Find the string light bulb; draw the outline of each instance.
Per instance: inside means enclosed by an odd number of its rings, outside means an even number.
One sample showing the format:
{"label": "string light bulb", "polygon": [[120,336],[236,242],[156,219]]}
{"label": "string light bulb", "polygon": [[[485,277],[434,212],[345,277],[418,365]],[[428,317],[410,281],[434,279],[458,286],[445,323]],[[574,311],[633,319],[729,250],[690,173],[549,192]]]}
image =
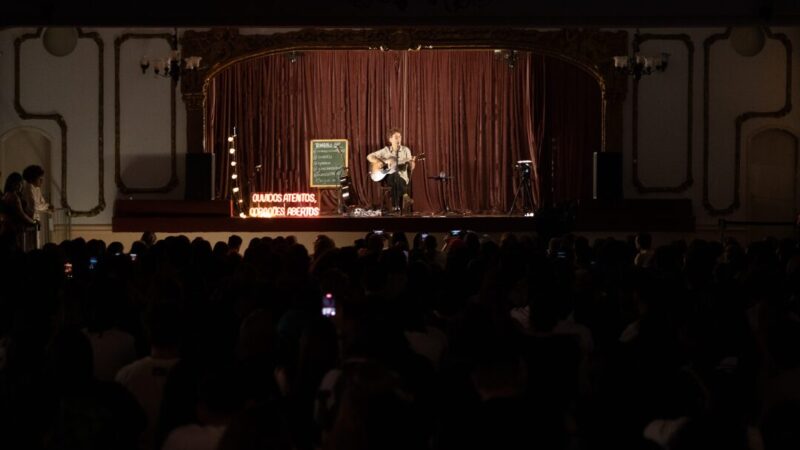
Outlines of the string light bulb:
{"label": "string light bulb", "polygon": [[229,156],[228,157],[230,167],[229,174],[231,180],[230,185],[231,192],[230,197],[235,206],[234,214],[238,215],[241,218],[246,218],[248,217],[244,210],[244,202],[242,196],[243,194],[241,189],[237,172],[237,162],[236,141],[237,135],[236,128],[234,125],[233,132],[227,139],[228,143]]}

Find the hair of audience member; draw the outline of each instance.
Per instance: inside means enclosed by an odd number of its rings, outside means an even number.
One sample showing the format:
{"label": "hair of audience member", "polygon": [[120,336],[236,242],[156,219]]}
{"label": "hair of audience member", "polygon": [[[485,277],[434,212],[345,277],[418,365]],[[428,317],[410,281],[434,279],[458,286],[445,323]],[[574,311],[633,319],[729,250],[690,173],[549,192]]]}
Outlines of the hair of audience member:
{"label": "hair of audience member", "polygon": [[397,247],[404,251],[409,251],[410,249],[408,239],[406,233],[402,231],[396,231],[392,233],[391,240],[391,247]]}
{"label": "hair of audience member", "polygon": [[194,263],[198,262],[197,259],[205,260],[210,259],[212,255],[212,248],[210,242],[206,240],[201,237],[197,237],[191,242],[192,254],[192,258]]}
{"label": "hair of audience member", "polygon": [[328,236],[324,234],[319,234],[316,238],[313,244],[313,260],[315,261],[319,259],[322,255],[328,251],[336,248],[336,245],[333,239]]}
{"label": "hair of audience member", "polygon": [[105,255],[106,251],[106,245],[104,241],[96,239],[92,239],[87,242],[87,250],[90,256],[101,257]]}
{"label": "hair of audience member", "polygon": [[222,259],[228,254],[229,248],[228,243],[221,241],[217,241],[213,247],[212,252],[215,258]]}
{"label": "hair of audience member", "polygon": [[23,179],[21,174],[17,172],[11,172],[7,177],[5,181],[4,189],[4,193],[14,192],[19,193],[22,186]]}
{"label": "hair of audience member", "polygon": [[480,236],[476,233],[472,231],[468,231],[464,236],[464,242],[466,245],[470,259],[475,258],[478,254],[480,250],[481,242]]}
{"label": "hair of audience member", "polygon": [[385,248],[386,242],[386,237],[383,235],[373,233],[368,235],[366,249],[368,254],[372,254],[376,255],[380,253]]}
{"label": "hair of audience member", "polygon": [[423,247],[424,242],[423,238],[423,234],[426,234],[421,232],[417,232],[414,236],[412,241],[412,245],[411,249],[414,250],[421,250]]}
{"label": "hair of audience member", "polygon": [[367,242],[365,238],[360,238],[355,240],[353,245],[357,250],[366,248],[367,246]]}
{"label": "hair of audience member", "polygon": [[142,256],[148,252],[148,246],[142,241],[134,241],[131,245],[130,249],[129,254],[134,254],[138,256]]}
{"label": "hair of audience member", "polygon": [[156,244],[157,238],[155,232],[151,231],[144,231],[141,236],[139,240],[144,243],[147,247],[151,247]]}
{"label": "hair of audience member", "polygon": [[433,234],[428,234],[428,235],[423,242],[426,253],[431,254],[435,254],[437,251],[438,242],[436,238]]}
{"label": "hair of audience member", "polygon": [[112,241],[108,246],[106,250],[106,254],[112,256],[118,253],[123,253],[124,251],[124,246],[121,242],[117,241]]}
{"label": "hair of audience member", "polygon": [[413,410],[412,397],[404,390],[398,377],[379,363],[368,361],[346,369],[342,375],[344,386],[338,413],[327,441],[323,446],[326,450],[363,450],[375,448],[390,450],[405,450],[425,448],[424,438],[417,416]]}
{"label": "hair of audience member", "polygon": [[42,167],[38,165],[29,165],[23,170],[22,175],[23,179],[29,183],[34,183],[39,177],[44,176],[45,173]]}
{"label": "hair of audience member", "polygon": [[227,241],[229,251],[232,251],[239,252],[242,244],[243,240],[239,235],[233,234],[231,235],[230,235]]}

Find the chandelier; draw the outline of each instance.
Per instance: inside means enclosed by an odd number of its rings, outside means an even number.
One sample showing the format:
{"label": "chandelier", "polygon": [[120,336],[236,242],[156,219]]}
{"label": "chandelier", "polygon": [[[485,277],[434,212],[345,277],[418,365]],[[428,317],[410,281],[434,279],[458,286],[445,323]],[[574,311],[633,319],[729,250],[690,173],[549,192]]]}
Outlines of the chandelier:
{"label": "chandelier", "polygon": [[642,55],[639,48],[640,38],[639,32],[637,29],[632,42],[633,55],[613,56],[614,68],[631,76],[638,81],[644,75],[649,75],[656,72],[662,72],[666,70],[670,54],[663,52],[658,55]]}
{"label": "chandelier", "polygon": [[191,56],[181,59],[181,53],[178,49],[178,37],[177,28],[175,28],[170,41],[171,52],[164,58],[151,59],[147,56],[143,56],[140,60],[140,67],[144,75],[152,64],[154,75],[169,78],[176,82],[178,81],[182,73],[191,70],[195,70],[199,68],[202,57],[198,56]]}

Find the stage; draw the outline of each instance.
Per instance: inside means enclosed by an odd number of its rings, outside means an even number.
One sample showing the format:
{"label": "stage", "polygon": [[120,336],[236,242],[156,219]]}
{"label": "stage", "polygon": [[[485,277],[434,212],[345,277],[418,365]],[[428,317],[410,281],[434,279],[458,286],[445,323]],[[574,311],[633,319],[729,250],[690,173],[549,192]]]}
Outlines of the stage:
{"label": "stage", "polygon": [[119,200],[115,201],[112,228],[113,232],[141,232],[146,230],[169,233],[214,232],[296,232],[353,231],[364,232],[376,229],[413,232],[422,231],[438,232],[459,229],[484,233],[513,232],[536,232],[551,235],[569,232],[608,231],[647,231],[694,232],[695,221],[690,200],[682,199],[634,200],[596,200],[578,201],[568,207],[539,209],[533,217],[514,215],[420,214],[395,216],[351,217],[344,215],[325,215],[302,218],[245,218],[233,217],[230,202],[225,200],[198,201],[194,200]]}

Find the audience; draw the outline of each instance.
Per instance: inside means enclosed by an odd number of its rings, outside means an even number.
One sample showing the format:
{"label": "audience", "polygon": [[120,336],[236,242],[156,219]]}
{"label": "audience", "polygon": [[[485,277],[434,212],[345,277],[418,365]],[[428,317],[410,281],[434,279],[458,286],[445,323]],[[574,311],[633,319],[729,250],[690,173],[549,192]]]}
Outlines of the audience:
{"label": "audience", "polygon": [[[551,450],[733,448],[767,450],[797,448],[800,395],[800,250],[796,241],[771,239],[744,245],[738,242],[678,241],[655,247],[646,233],[626,241],[565,235],[547,239],[508,232],[498,242],[471,232],[415,235],[411,246],[404,232],[372,232],[350,245],[338,246],[330,236],[319,235],[310,254],[293,236],[251,239],[245,251],[238,235],[216,243],[179,236],[158,240],[148,232],[125,255],[122,243],[77,239],[25,252],[11,239],[0,250],[0,273],[4,274],[0,308],[0,444],[1,448],[256,449],[390,449],[541,448]],[[16,205],[13,188],[6,205]]]}

